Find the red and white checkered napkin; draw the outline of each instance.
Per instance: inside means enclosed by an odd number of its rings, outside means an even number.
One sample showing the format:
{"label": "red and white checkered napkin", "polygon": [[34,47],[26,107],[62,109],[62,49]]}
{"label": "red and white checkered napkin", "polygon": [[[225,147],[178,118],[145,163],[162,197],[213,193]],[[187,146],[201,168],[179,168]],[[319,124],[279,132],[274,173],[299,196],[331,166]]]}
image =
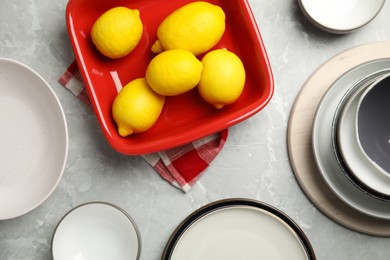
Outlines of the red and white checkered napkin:
{"label": "red and white checkered napkin", "polygon": [[[161,177],[176,187],[177,187],[186,192],[190,190],[192,186],[217,155],[218,155],[225,143],[228,135],[228,130],[226,129],[218,133],[210,135],[185,145],[167,150],[142,156],[155,170]],[[86,91],[76,62],[73,62],[66,71],[60,78],[58,82],[70,91],[82,101],[91,106],[91,104]]]}

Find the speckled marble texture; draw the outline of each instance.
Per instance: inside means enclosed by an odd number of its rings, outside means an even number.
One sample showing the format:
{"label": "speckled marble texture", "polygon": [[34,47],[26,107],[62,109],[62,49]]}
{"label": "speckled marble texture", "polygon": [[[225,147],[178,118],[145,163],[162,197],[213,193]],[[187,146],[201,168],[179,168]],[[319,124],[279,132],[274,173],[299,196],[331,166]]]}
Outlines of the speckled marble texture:
{"label": "speckled marble texture", "polygon": [[323,215],[306,197],[295,180],[287,154],[287,125],[291,109],[297,95],[305,81],[322,63],[343,50],[369,42],[390,40],[390,4],[386,4],[377,18],[360,30],[348,35],[332,35],[316,29],[302,15],[295,0],[249,0],[261,32],[273,70],[276,84],[275,94],[267,107],[251,118],[231,128],[228,140],[223,150],[191,191],[186,194],[163,181],[141,157],[128,157],[113,151],[105,140],[92,111],[61,86],[57,80],[74,58],[65,27],[65,16],[66,0],[51,1],[47,0],[0,0],[0,56],[18,60],[33,68],[47,80],[59,98],[66,114],[69,131],[69,155],[64,175],[55,192],[40,206],[26,215],[10,220],[0,221],[0,260],[51,260],[51,237],[56,224],[65,213],[76,205],[90,201],[102,200],[116,204],[126,210],[138,224],[142,239],[141,260],[160,260],[166,242],[177,225],[190,213],[209,202],[229,197],[243,197],[261,200],[283,210],[300,225],[309,238],[319,259],[390,259],[390,239],[369,236],[344,228]]}

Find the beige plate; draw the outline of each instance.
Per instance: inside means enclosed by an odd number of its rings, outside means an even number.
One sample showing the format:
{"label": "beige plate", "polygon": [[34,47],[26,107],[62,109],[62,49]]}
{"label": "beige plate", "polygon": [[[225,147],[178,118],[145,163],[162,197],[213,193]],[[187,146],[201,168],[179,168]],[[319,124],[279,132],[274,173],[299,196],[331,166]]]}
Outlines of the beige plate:
{"label": "beige plate", "polygon": [[379,236],[390,236],[390,220],[374,218],[360,212],[350,207],[333,193],[322,178],[320,173],[316,166],[315,159],[312,151],[311,134],[316,109],[322,97],[335,80],[348,70],[362,63],[372,60],[390,57],[390,42],[379,42],[359,46],[345,51],[332,58],[322,65],[307,81],[302,88],[296,100],[290,115],[288,130],[288,148],[291,164],[296,177],[301,187],[308,197],[322,212],[335,221],[340,224],[351,229],[367,234]]}
{"label": "beige plate", "polygon": [[0,220],[18,217],[31,211],[43,203],[54,191],[61,179],[65,168],[68,152],[68,133],[65,115],[59,100],[49,84],[36,72],[24,64],[18,61],[0,57]]}

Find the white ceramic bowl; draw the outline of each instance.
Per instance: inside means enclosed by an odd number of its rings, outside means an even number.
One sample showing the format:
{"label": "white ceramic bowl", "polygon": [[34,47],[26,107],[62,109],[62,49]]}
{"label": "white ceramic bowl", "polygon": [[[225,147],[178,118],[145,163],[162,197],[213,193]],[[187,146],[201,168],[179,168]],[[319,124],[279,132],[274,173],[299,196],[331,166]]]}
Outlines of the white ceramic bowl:
{"label": "white ceramic bowl", "polygon": [[340,115],[337,133],[338,145],[343,159],[353,175],[363,184],[368,187],[367,191],[381,194],[389,199],[390,199],[390,175],[376,167],[372,163],[368,158],[361,147],[358,139],[357,128],[357,111],[361,96],[368,89],[375,85],[377,81],[357,90],[346,103]]}
{"label": "white ceramic bowl", "polygon": [[388,74],[377,81],[368,88],[366,90],[361,97],[358,104],[357,119],[357,134],[359,143],[362,150],[368,161],[390,178],[390,97],[390,74]]}
{"label": "white ceramic bowl", "polygon": [[141,247],[141,242],[138,230],[134,222],[128,214],[117,206],[103,202],[90,202],[74,208],[63,217],[57,226],[54,233],[52,241],[52,254],[54,260],[105,260],[109,259],[122,260],[134,260],[139,259]]}
{"label": "white ceramic bowl", "polygon": [[58,184],[63,174],[67,159],[68,149],[68,136],[66,120],[62,107],[56,95],[47,82],[37,73],[25,65],[15,60],[0,58],[0,220],[18,217],[36,208],[50,196]]}
{"label": "white ceramic bowl", "polygon": [[308,0],[297,0],[302,11],[309,20],[315,25],[321,29],[329,32],[338,34],[349,33],[367,24],[375,18],[383,7],[385,0]]}

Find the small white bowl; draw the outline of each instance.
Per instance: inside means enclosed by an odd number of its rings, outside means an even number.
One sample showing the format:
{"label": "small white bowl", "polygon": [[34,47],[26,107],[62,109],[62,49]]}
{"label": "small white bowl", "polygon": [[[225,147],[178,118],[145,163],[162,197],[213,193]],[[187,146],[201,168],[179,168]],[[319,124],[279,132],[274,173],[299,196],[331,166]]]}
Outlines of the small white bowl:
{"label": "small white bowl", "polygon": [[349,33],[358,29],[367,24],[375,18],[383,7],[385,0],[308,0],[298,0],[299,6],[306,17],[316,26],[325,31],[338,34]]}
{"label": "small white bowl", "polygon": [[363,152],[371,163],[386,175],[390,176],[390,94],[390,74],[388,74],[375,82],[364,92],[360,98],[356,117],[357,125],[357,134],[359,143]]}
{"label": "small white bowl", "polygon": [[52,240],[52,255],[54,260],[105,260],[109,259],[122,260],[134,260],[139,259],[141,247],[141,242],[138,230],[134,222],[128,214],[117,206],[103,202],[90,202],[76,207],[70,211],[61,219],[54,232]]}

